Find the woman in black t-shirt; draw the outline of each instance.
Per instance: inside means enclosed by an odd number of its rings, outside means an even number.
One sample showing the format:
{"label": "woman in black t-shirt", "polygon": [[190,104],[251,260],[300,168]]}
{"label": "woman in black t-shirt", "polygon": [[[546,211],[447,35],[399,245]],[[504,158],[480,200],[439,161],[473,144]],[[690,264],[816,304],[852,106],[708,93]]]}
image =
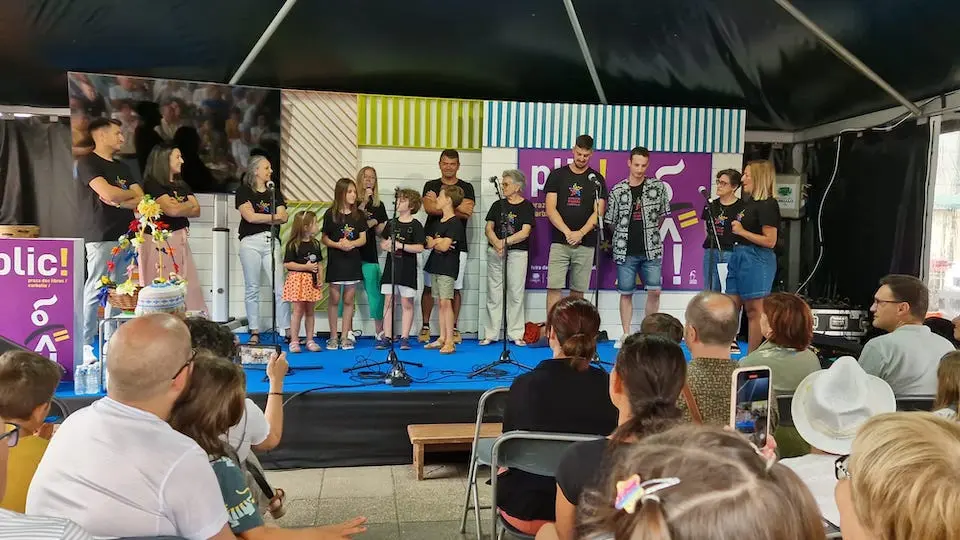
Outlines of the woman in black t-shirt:
{"label": "woman in black t-shirt", "polygon": [[[355,182],[348,178],[341,178],[336,182],[333,206],[324,214],[321,241],[328,248],[327,253],[326,283],[329,283],[328,314],[330,333],[326,349],[331,350],[342,348],[348,350],[355,348],[355,339],[352,333],[352,325],[356,286],[363,278],[361,249],[367,241],[367,222],[364,214],[357,210],[357,190]],[[342,338],[338,341],[338,306],[342,297],[344,306],[342,325]]]}
{"label": "woman in black t-shirt", "polygon": [[[488,242],[487,253],[487,295],[486,306],[488,314],[487,322],[480,345],[487,345],[501,338],[501,324],[506,323],[507,337],[519,346],[524,346],[523,336],[524,328],[524,303],[528,258],[529,239],[534,223],[535,210],[532,203],[523,197],[525,178],[520,170],[507,170],[502,173],[501,188],[503,200],[494,201],[486,216],[485,234]],[[502,320],[504,286],[506,286],[506,321]],[[505,262],[507,274],[504,285],[504,266]]]}
{"label": "woman in black t-shirt", "polygon": [[744,303],[748,319],[749,327],[748,335],[749,351],[756,350],[763,338],[760,326],[763,298],[770,294],[777,269],[777,262],[773,247],[777,244],[780,219],[779,205],[775,197],[775,169],[770,161],[761,160],[748,163],[741,178],[744,197],[744,208],[731,224],[731,229],[737,240],[728,267],[726,294],[731,295],[738,304]]}
{"label": "woman in black t-shirt", "polygon": [[[154,148],[148,157],[144,177],[144,191],[159,204],[162,214],[160,221],[168,226],[171,233],[164,246],[160,246],[149,236],[145,236],[143,244],[138,248],[138,258],[140,286],[148,286],[157,278],[167,279],[170,273],[176,273],[187,281],[186,308],[190,311],[207,311],[189,242],[189,218],[200,216],[200,206],[190,187],[181,179],[180,174],[183,162],[180,150],[176,148],[159,146]],[[161,261],[164,275],[158,275]]]}
{"label": "woman in black t-shirt", "polygon": [[[384,322],[384,298],[380,291],[380,268],[377,248],[378,244],[376,236],[383,231],[388,218],[385,207],[379,196],[377,174],[373,167],[367,166],[360,169],[358,173],[356,183],[361,192],[358,197],[358,210],[365,216],[368,228],[366,233],[367,239],[366,243],[360,250],[362,261],[363,284],[370,312],[370,317],[374,322],[377,341],[383,338]],[[343,306],[342,301],[339,307],[339,315],[343,316]]]}
{"label": "woman in black t-shirt", "polygon": [[556,502],[556,536],[562,540],[575,539],[575,515],[582,493],[588,489],[596,489],[608,473],[612,459],[620,448],[650,435],[664,431],[680,422],[681,414],[676,405],[684,383],[686,374],[686,362],[682,351],[678,344],[663,336],[637,334],[627,336],[617,356],[615,366],[611,372],[610,399],[618,410],[620,423],[616,430],[607,438],[573,444],[565,450],[556,474],[557,491]]}
{"label": "woman in black t-shirt", "polygon": [[[617,411],[611,403],[608,393],[610,381],[605,370],[589,365],[596,351],[596,338],[600,325],[600,315],[594,305],[583,298],[567,297],[556,303],[548,314],[549,342],[554,357],[540,363],[535,369],[516,378],[511,385],[503,417],[503,432],[519,430],[590,434],[604,436],[613,431],[617,422]],[[538,528],[555,517],[556,482],[554,478],[511,469],[498,473],[496,487],[499,514],[513,527],[527,534],[536,535]]]}
{"label": "woman in black t-shirt", "polygon": [[[741,173],[732,169],[726,169],[717,173],[716,180],[716,190],[717,198],[709,202],[702,212],[701,217],[705,225],[706,235],[703,245],[704,251],[704,290],[722,291],[718,264],[728,264],[733,252],[736,237],[731,230],[731,224],[743,209],[744,203],[736,195],[736,191],[741,185]],[[711,217],[713,221],[712,227],[710,223]]]}
{"label": "woman in black t-shirt", "polygon": [[[290,305],[282,299],[283,270],[279,232],[279,226],[287,221],[286,203],[277,184],[268,189],[267,184],[271,180],[272,168],[270,161],[265,156],[254,156],[250,160],[242,185],[238,188],[235,197],[235,207],[240,211],[241,219],[238,229],[240,242],[239,255],[244,278],[246,311],[251,344],[259,343],[260,315],[260,293],[263,275],[270,276],[272,261],[276,261],[273,292],[276,297],[276,308],[277,330],[286,333],[289,341]],[[271,235],[273,239],[273,252],[271,255]],[[273,208],[274,197],[276,204]]]}

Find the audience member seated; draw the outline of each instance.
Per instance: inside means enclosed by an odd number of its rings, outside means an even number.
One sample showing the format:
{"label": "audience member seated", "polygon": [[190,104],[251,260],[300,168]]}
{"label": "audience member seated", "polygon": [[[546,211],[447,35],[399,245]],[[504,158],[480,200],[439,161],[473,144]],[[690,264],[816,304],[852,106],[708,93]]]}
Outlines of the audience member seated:
{"label": "audience member seated", "polygon": [[960,406],[960,351],[955,351],[947,354],[941,360],[937,372],[937,390],[933,408],[934,414],[950,420],[956,421],[958,417],[958,406]]}
{"label": "audience member seated", "polygon": [[[695,296],[687,306],[685,314],[686,323],[684,339],[693,359],[688,363],[686,382],[700,416],[700,421],[691,412],[691,406],[683,395],[677,401],[686,421],[726,427],[730,422],[730,390],[732,374],[740,365],[730,357],[730,344],[735,339],[739,326],[739,322],[736,307],[732,299],[724,294],[710,291],[704,291]],[[778,421],[777,409],[774,401],[771,423],[771,432],[775,431]]]}
{"label": "audience member seated", "polygon": [[[618,414],[608,396],[609,376],[603,369],[589,365],[596,351],[596,339],[600,325],[600,316],[593,304],[581,298],[567,297],[556,303],[548,314],[547,331],[554,358],[542,362],[531,372],[518,376],[511,385],[503,418],[503,432],[522,430],[607,435],[616,427]],[[499,471],[497,498],[501,513],[512,526],[532,536],[542,525],[555,520],[556,482],[554,478],[536,475],[516,470]]]}
{"label": "audience member seated", "polygon": [[17,426],[18,445],[9,449],[5,493],[0,499],[0,508],[24,514],[28,488],[52,435],[52,426],[44,423],[50,409],[50,404],[62,375],[62,369],[59,364],[35,353],[13,349],[0,355],[0,417]]}
{"label": "audience member seated", "polygon": [[926,285],[916,277],[905,275],[891,274],[882,279],[870,310],[874,313],[873,326],[890,332],[867,342],[860,355],[860,363],[866,371],[887,381],[897,396],[920,395],[935,395],[937,383],[936,374],[941,357],[955,349],[952,343],[944,338],[931,332],[930,328],[922,324],[928,308],[929,293]]}
{"label": "audience member seated", "polygon": [[608,438],[573,444],[565,451],[556,475],[557,486],[556,501],[556,524],[542,527],[537,538],[569,540],[576,538],[575,524],[576,508],[584,489],[596,489],[609,472],[610,460],[624,446],[665,430],[679,423],[680,413],[676,406],[686,375],[686,360],[680,346],[665,336],[634,334],[626,338],[618,354],[610,379],[609,396],[619,412],[618,427]]}
{"label": "audience member seated", "polygon": [[740,540],[753,539],[780,540],[811,540],[824,538],[824,530],[815,501],[800,479],[789,469],[762,456],[742,435],[712,426],[684,425],[646,438],[617,454],[608,477],[599,490],[586,492],[578,510],[578,537],[591,540],[649,539],[694,540]]}
{"label": "audience member seated", "polygon": [[791,293],[777,292],[764,298],[760,320],[760,327],[765,340],[759,347],[740,360],[740,367],[767,366],[771,368],[774,391],[777,396],[793,394],[800,382],[810,374],[821,369],[820,361],[816,353],[809,349],[813,336],[813,316],[810,308],[800,296]]}
{"label": "audience member seated", "polygon": [[244,540],[286,538],[297,538],[321,540],[338,540],[364,531],[365,518],[360,518],[338,525],[293,531],[265,525],[263,517],[242,470],[238,466],[236,454],[223,438],[227,430],[236,424],[243,414],[246,393],[245,376],[242,368],[224,358],[220,358],[207,351],[201,351],[195,358],[189,388],[173,410],[170,420],[170,426],[192,439],[208,454],[211,470],[215,473],[227,512],[231,531]]}
{"label": "audience member seated", "polygon": [[679,344],[683,338],[684,329],[683,325],[677,318],[665,313],[655,313],[645,316],[640,327],[640,333],[647,335],[661,335],[674,342]]}
{"label": "audience member seated", "polygon": [[188,386],[194,358],[188,329],[180,318],[166,314],[154,314],[135,318],[121,326],[110,340],[107,367],[109,374],[107,396],[69,416],[49,444],[29,489],[26,508],[29,515],[67,517],[96,536],[117,537],[169,535],[195,539],[233,539],[216,477],[203,450],[191,439],[173,430],[167,422],[174,404]]}
{"label": "audience member seated", "polygon": [[[270,385],[265,412],[252,400],[246,397],[244,411],[238,423],[230,428],[225,439],[235,451],[259,506],[265,511],[271,512],[277,518],[283,514],[283,504],[285,495],[282,489],[274,488],[275,496],[273,500],[267,498],[247,470],[248,463],[257,468],[262,469],[252,449],[257,452],[264,452],[274,449],[281,441],[283,426],[283,385],[288,366],[285,354],[281,353],[278,358],[271,358],[266,367],[266,373]],[[197,349],[206,349],[219,357],[234,359],[239,357],[238,341],[235,335],[229,329],[218,323],[199,317],[185,320],[190,331],[193,347]]]}
{"label": "audience member seated", "polygon": [[937,316],[926,318],[923,322],[924,326],[927,326],[934,333],[946,339],[952,343],[955,348],[960,348],[960,340],[957,339],[957,329],[953,321]]}
{"label": "audience member seated", "polygon": [[836,465],[837,477],[836,499],[840,515],[840,526],[844,540],[946,540],[956,538],[960,527],[960,469],[956,460],[960,452],[960,425],[927,412],[896,412],[873,417],[860,429],[853,443],[849,459],[841,458]]}
{"label": "audience member seated", "polygon": [[896,401],[893,391],[886,382],[865,372],[853,357],[846,356],[836,360],[828,370],[820,370],[809,375],[801,382],[792,400],[792,415],[795,427],[803,438],[810,446],[810,453],[804,456],[781,460],[782,464],[792,469],[806,484],[815,497],[823,518],[838,526],[839,516],[834,496],[836,481],[834,465],[838,457],[849,454],[857,430],[872,416],[896,411]]}

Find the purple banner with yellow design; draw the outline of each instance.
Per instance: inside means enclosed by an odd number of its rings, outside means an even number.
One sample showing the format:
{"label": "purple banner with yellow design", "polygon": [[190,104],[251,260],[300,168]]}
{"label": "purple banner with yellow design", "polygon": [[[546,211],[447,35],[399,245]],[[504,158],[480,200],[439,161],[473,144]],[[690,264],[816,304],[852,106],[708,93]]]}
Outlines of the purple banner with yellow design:
{"label": "purple banner with yellow design", "polygon": [[[661,236],[664,240],[663,290],[701,290],[703,286],[703,242],[705,238],[705,227],[700,217],[705,201],[698,191],[700,187],[710,188],[712,168],[712,155],[708,153],[651,153],[647,176],[657,178],[666,183],[669,189],[672,214],[666,217],[660,228]],[[546,216],[544,186],[550,171],[573,161],[570,150],[519,149],[518,154],[518,169],[527,176],[526,195],[536,208],[535,228],[530,243],[527,289],[545,289],[547,284],[547,272],[552,226]],[[590,165],[604,176],[608,189],[627,177],[629,152],[606,151],[593,153]],[[600,289],[616,289],[616,270],[611,255],[609,237],[605,237],[600,256]],[[597,273],[595,268],[591,281],[591,289],[596,287]]]}

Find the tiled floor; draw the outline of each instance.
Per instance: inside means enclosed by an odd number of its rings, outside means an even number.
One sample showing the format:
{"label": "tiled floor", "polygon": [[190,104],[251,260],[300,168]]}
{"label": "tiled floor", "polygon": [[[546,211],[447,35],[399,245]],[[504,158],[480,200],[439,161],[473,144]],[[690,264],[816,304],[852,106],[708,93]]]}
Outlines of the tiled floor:
{"label": "tiled floor", "polygon": [[[423,540],[476,539],[473,512],[468,515],[467,534],[459,534],[460,514],[466,494],[467,476],[466,465],[428,465],[425,469],[426,480],[417,481],[411,465],[395,466],[268,471],[267,475],[272,485],[283,488],[287,495],[287,513],[277,524],[290,528],[338,523],[361,515],[368,518],[367,532],[356,538],[364,540]],[[485,468],[480,471],[480,497],[482,505],[489,505],[489,487],[485,483],[490,474]],[[484,538],[489,538],[490,510],[481,512]]]}

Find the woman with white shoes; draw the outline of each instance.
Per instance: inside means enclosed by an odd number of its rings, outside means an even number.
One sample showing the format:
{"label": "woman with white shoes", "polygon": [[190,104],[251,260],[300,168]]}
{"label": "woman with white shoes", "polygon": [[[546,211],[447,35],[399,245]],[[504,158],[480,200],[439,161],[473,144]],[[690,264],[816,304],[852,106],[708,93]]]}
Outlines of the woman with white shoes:
{"label": "woman with white shoes", "polygon": [[[518,170],[503,171],[501,182],[502,200],[494,201],[486,216],[485,236],[488,241],[487,252],[487,297],[486,304],[488,316],[479,345],[486,345],[500,340],[504,297],[503,289],[506,285],[506,323],[507,337],[523,347],[524,317],[524,298],[528,258],[529,238],[534,224],[535,210],[533,204],[524,198],[525,176]],[[506,265],[506,284],[504,284],[504,265]]]}

